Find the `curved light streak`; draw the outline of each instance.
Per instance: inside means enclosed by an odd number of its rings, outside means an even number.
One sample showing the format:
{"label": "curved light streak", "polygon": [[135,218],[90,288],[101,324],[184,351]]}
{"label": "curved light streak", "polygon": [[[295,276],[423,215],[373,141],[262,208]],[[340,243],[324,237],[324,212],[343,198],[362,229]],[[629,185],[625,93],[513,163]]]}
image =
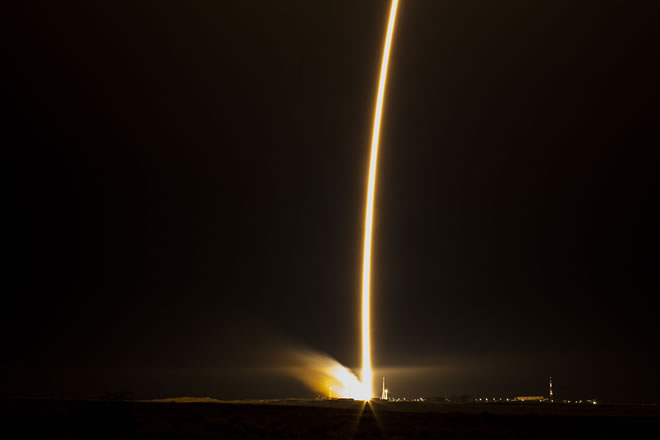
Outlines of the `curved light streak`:
{"label": "curved light streak", "polygon": [[373,398],[373,379],[371,361],[370,322],[370,281],[373,211],[376,175],[378,150],[382,112],[390,51],[396,15],[398,0],[393,0],[391,6],[383,53],[377,99],[376,103],[372,136],[367,197],[365,220],[365,227],[363,259],[362,294],[362,369],[361,382],[364,388],[364,394],[367,399]]}

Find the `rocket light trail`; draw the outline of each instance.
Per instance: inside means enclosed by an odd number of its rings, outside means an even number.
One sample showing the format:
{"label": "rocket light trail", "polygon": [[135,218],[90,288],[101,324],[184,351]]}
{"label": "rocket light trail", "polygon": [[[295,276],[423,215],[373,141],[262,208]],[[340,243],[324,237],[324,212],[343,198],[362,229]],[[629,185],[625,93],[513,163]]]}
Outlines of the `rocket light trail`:
{"label": "rocket light trail", "polygon": [[372,134],[365,220],[362,287],[362,372],[360,380],[348,369],[335,360],[328,356],[306,350],[298,349],[292,350],[299,366],[287,369],[288,373],[305,383],[310,389],[327,395],[331,398],[336,397],[345,397],[363,400],[369,400],[374,397],[373,388],[373,378],[371,362],[370,327],[370,276],[372,237],[373,211],[379,139],[383,105],[390,51],[396,15],[398,0],[392,0],[381,66],[377,98],[375,108],[373,130]]}
{"label": "rocket light trail", "polygon": [[371,146],[369,176],[365,220],[365,229],[363,259],[362,294],[362,369],[361,382],[363,386],[363,392],[361,398],[370,399],[373,395],[373,382],[371,360],[370,325],[370,278],[372,235],[373,211],[379,139],[385,88],[391,44],[398,4],[398,0],[393,0],[391,6],[383,53],[377,99],[375,109]]}

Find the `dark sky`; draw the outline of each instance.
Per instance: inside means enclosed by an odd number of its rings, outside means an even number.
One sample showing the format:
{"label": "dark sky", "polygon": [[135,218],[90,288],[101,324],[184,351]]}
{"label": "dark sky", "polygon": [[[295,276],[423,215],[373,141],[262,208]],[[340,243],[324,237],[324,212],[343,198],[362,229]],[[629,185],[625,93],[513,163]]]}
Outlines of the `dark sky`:
{"label": "dark sky", "polygon": [[[373,107],[389,1],[288,0],[239,2],[43,2],[15,5],[3,13],[2,138],[6,183],[2,323],[2,394],[91,398],[106,392],[131,391],[137,398],[203,394],[221,398],[310,396],[296,381],[272,373],[279,348],[295,344],[326,353],[351,368],[360,366],[359,306],[363,216]],[[659,97],[658,15],[651,2],[401,0],[391,59],[381,145],[375,214],[373,281],[374,360],[377,372],[389,375],[392,394],[405,396],[465,394],[506,396],[545,393],[547,376],[554,376],[557,397],[656,402],[660,391],[659,326]]]}

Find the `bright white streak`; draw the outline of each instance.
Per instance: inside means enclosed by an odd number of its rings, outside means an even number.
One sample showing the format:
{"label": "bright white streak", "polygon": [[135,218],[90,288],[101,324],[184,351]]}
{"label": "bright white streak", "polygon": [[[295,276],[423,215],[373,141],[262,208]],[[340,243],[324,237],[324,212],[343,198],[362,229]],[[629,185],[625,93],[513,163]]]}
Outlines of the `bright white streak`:
{"label": "bright white streak", "polygon": [[390,51],[398,0],[393,0],[391,7],[382,60],[372,136],[369,174],[365,222],[365,232],[363,258],[362,297],[362,371],[361,380],[367,400],[373,397],[373,383],[371,359],[370,328],[370,279],[373,211],[376,175],[378,150],[382,112]]}

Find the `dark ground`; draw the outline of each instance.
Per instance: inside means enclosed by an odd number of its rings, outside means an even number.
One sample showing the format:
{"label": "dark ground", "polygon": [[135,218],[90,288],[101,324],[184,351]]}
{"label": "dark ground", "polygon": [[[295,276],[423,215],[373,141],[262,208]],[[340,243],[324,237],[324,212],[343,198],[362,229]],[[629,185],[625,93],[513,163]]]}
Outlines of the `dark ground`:
{"label": "dark ground", "polygon": [[27,400],[4,400],[2,406],[4,438],[60,438],[239,438],[244,439],[279,438],[357,438],[380,439],[423,438],[459,439],[514,439],[595,438],[625,438],[656,437],[660,427],[660,406],[621,406],[599,405],[595,407],[555,405],[459,405],[424,403],[375,403],[365,406],[360,402],[293,400],[271,401],[188,403]]}

